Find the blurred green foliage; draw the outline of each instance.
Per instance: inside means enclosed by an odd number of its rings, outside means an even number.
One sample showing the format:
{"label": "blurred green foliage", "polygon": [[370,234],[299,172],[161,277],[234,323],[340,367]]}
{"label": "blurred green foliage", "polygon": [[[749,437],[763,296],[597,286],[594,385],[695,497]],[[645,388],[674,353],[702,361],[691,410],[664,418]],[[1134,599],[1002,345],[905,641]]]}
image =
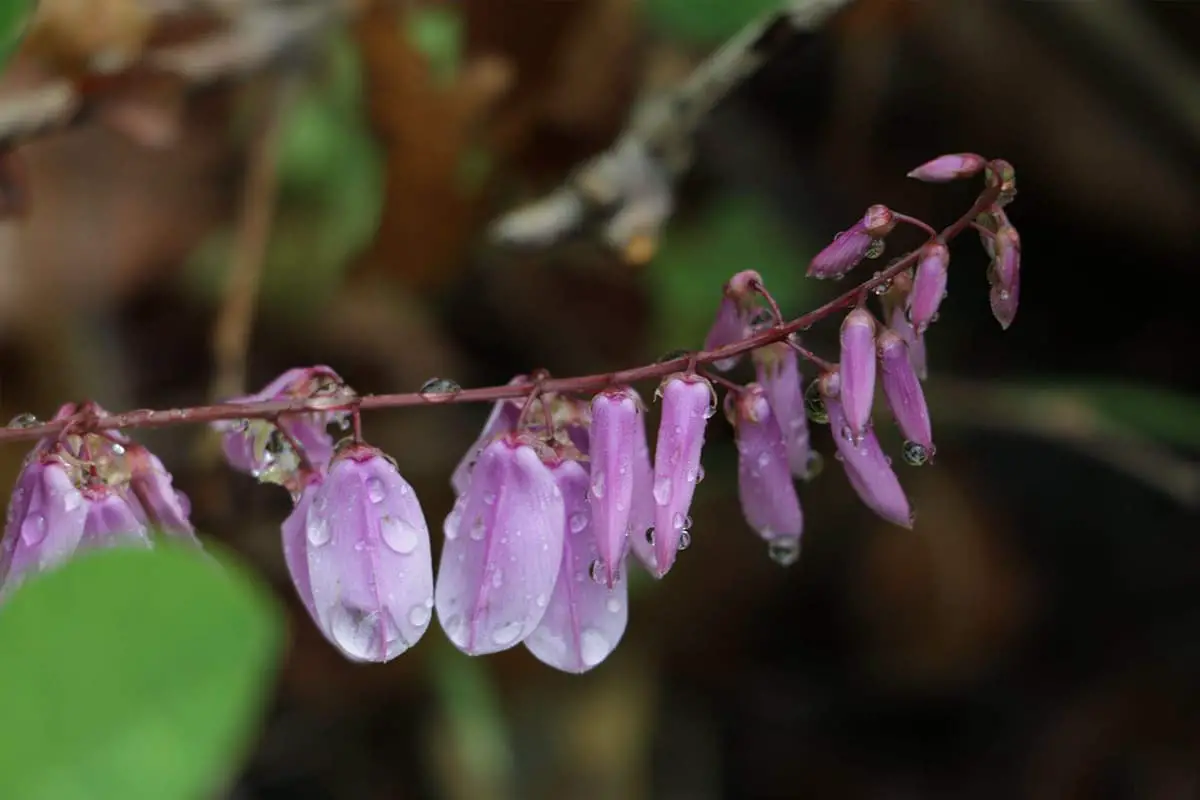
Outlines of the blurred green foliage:
{"label": "blurred green foliage", "polygon": [[730,277],[741,270],[752,269],[759,272],[785,314],[798,312],[803,304],[812,299],[810,282],[801,280],[806,263],[800,255],[799,245],[784,232],[781,222],[771,208],[752,196],[728,195],[718,198],[699,211],[699,218],[678,220],[667,226],[660,251],[646,277],[655,283],[654,296],[658,305],[656,317],[658,327],[657,348],[664,351],[682,347],[694,347],[704,340],[720,301],[721,288]]}
{"label": "blurred green foliage", "polygon": [[1068,385],[1067,390],[1078,396],[1110,421],[1164,443],[1200,452],[1200,399],[1152,385],[1127,383],[1114,381],[1094,381]]}
{"label": "blurred green foliage", "polygon": [[782,7],[782,0],[645,0],[645,11],[651,23],[661,28],[671,36],[698,43],[716,43],[732,35],[760,14]]}
{"label": "blurred green foliage", "polygon": [[0,68],[2,68],[18,47],[27,21],[34,6],[35,0],[3,0],[0,4]]}
{"label": "blurred green foliage", "polygon": [[83,554],[58,569],[31,579],[0,609],[0,797],[25,800],[167,799],[209,797],[233,776],[239,751],[248,745],[279,655],[281,618],[275,606],[251,578],[237,569],[223,569],[215,560],[195,551],[164,547],[149,551],[121,548]]}

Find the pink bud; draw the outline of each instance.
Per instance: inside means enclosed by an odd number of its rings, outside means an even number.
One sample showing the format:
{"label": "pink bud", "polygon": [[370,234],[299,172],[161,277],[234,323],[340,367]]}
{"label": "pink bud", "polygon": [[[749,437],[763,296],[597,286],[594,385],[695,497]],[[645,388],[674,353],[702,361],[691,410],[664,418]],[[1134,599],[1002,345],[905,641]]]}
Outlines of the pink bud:
{"label": "pink bud", "polygon": [[927,182],[946,182],[975,175],[984,167],[987,162],[985,158],[973,153],[956,153],[943,155],[921,165],[908,173],[908,177]]}
{"label": "pink bud", "polygon": [[1004,329],[1008,328],[1015,318],[1019,297],[1020,275],[1020,238],[1015,228],[1007,224],[1002,224],[996,232],[994,247],[995,253],[989,275],[992,284],[990,292],[990,303],[994,315]]}
{"label": "pink bud", "polygon": [[[735,274],[725,285],[721,302],[714,322],[706,337],[704,346],[705,350],[713,350],[740,341],[749,335],[751,322],[757,299],[756,285],[761,285],[761,276],[755,271],[747,270]],[[721,372],[734,368],[740,359],[740,355],[713,362],[713,366]]]}
{"label": "pink bud", "polygon": [[866,257],[873,245],[874,238],[867,230],[865,221],[861,218],[849,229],[837,235],[834,240],[817,254],[811,261],[807,271],[807,276],[821,279],[839,279]]}
{"label": "pink bud", "polygon": [[591,484],[589,497],[590,519],[607,586],[612,587],[627,551],[635,478],[634,462],[637,454],[638,417],[642,414],[639,398],[631,388],[604,391],[592,399],[592,423],[590,440]]}
{"label": "pink bud", "polygon": [[885,205],[876,204],[869,207],[864,215],[863,224],[865,231],[872,237],[876,239],[882,239],[892,232],[897,224],[893,211]]}
{"label": "pink bud", "polygon": [[[587,472],[578,461],[562,461],[550,469],[562,496],[565,522],[561,562],[557,578],[540,622],[524,641],[526,648],[542,662],[565,672],[582,673],[594,668],[611,654],[623,636],[628,618],[628,591],[623,570],[613,570],[611,584],[595,580],[596,563],[604,564],[597,546],[599,540],[592,528],[592,513],[597,505],[588,501],[589,479]],[[591,485],[594,497],[594,476]]]}
{"label": "pink bud", "polygon": [[707,421],[715,411],[715,394],[708,380],[696,375],[679,373],[664,379],[660,389],[662,400],[662,413],[655,454],[652,494],[655,504],[653,540],[657,575],[662,578],[671,568],[686,536],[690,541],[690,519],[688,515],[699,475],[701,454]]}
{"label": "pink bud", "polygon": [[949,251],[945,244],[937,240],[924,246],[921,250],[911,293],[908,299],[909,319],[918,333],[923,333],[934,320],[939,306],[946,293],[949,259]]}
{"label": "pink bud", "polygon": [[735,403],[735,426],[738,454],[738,489],[742,510],[747,521],[760,537],[773,545],[772,552],[791,563],[799,555],[799,542],[803,529],[803,515],[792,478],[784,436],[774,415],[765,390],[761,385],[752,382],[737,397]]}
{"label": "pink bud", "polygon": [[435,598],[438,620],[452,644],[469,655],[482,655],[509,649],[528,637],[541,621],[560,572],[566,521],[562,492],[550,470],[528,440],[519,435],[507,435],[487,445],[476,464],[467,491],[460,496],[444,525],[445,538],[437,579]]}
{"label": "pink bud", "polygon": [[791,472],[797,478],[805,479],[809,477],[816,459],[812,450],[804,400],[804,388],[796,351],[785,342],[777,342],[755,350],[752,355],[756,367],[757,381],[765,391],[775,418],[784,436]]}
{"label": "pink bud", "polygon": [[877,345],[883,389],[897,424],[905,440],[905,460],[918,466],[933,456],[934,452],[929,414],[922,387],[909,357],[907,346],[898,333],[886,329],[879,337]]}
{"label": "pink bud", "polygon": [[875,321],[871,313],[861,308],[856,308],[847,315],[841,326],[840,341],[841,346],[840,355],[841,395],[851,433],[856,440],[862,437],[868,426],[873,404],[876,374],[875,339]]}

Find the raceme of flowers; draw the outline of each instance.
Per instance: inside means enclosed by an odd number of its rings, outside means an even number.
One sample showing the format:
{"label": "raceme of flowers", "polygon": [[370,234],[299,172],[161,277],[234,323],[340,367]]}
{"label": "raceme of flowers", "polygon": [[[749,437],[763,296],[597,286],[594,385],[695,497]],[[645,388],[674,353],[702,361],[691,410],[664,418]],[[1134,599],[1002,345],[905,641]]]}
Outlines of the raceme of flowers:
{"label": "raceme of flowers", "polygon": [[[946,291],[950,253],[943,238],[933,235],[914,257],[887,268],[865,283],[841,322],[837,363],[828,362],[805,349],[793,334],[783,334],[750,351],[753,380],[743,385],[718,374],[738,368],[742,355],[690,359],[686,369],[663,376],[652,395],[661,412],[652,447],[645,400],[633,386],[611,385],[590,396],[543,390],[537,376],[514,377],[524,395],[496,401],[483,429],[450,477],[457,500],[443,523],[441,552],[435,575],[429,527],[419,499],[392,459],[359,436],[357,397],[334,370],[324,366],[290,369],[258,393],[229,402],[248,404],[310,398],[317,410],[210,423],[221,434],[225,459],[234,470],[289,489],[295,506],[281,526],[283,552],[295,589],[316,626],[347,659],[365,662],[388,662],[419,642],[435,618],[450,641],[465,654],[485,655],[523,644],[536,658],[561,671],[584,672],[603,662],[622,639],[629,613],[627,580],[632,563],[663,579],[692,540],[691,502],[704,476],[701,453],[709,423],[720,409],[736,433],[739,499],[747,522],[775,561],[788,566],[798,560],[805,521],[795,482],[813,479],[823,463],[810,444],[810,423],[830,424],[841,469],[863,503],[882,518],[906,528],[913,524],[913,510],[875,431],[876,394],[881,394],[903,438],[902,461],[915,466],[931,461],[936,450],[922,386],[926,373],[925,340]],[[58,436],[40,439],[26,459],[11,498],[0,555],[0,598],[8,595],[30,575],[52,568],[80,550],[114,546],[151,547],[160,536],[198,545],[186,500],[159,459],[120,431],[95,426],[108,412],[89,403],[62,407],[55,419],[69,421]],[[972,223],[990,256],[991,311],[1005,329],[1014,321],[1019,291],[1020,242],[1003,209],[1016,194],[1012,166],[971,154],[941,156],[909,174],[932,183],[983,174],[994,201]],[[744,270],[726,282],[704,353],[741,342],[785,325],[759,274]],[[883,242],[901,222],[932,232],[925,224],[877,205],[812,259],[809,276],[838,279],[883,251]],[[799,363],[803,357],[818,368],[806,387]],[[458,388],[436,380],[422,391],[435,394]],[[350,428],[355,432],[336,443],[329,427]],[[10,428],[37,423],[21,417]]]}

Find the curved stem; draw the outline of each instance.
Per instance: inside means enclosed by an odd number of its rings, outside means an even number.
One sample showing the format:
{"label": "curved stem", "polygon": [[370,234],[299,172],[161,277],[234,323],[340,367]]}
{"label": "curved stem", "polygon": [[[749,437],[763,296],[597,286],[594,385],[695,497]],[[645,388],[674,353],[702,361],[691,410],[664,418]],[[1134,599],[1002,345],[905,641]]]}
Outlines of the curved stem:
{"label": "curved stem", "polygon": [[[742,354],[782,340],[858,303],[858,299],[910,267],[919,253],[914,250],[871,278],[815,309],[788,322],[760,330],[739,341],[715,349],[695,352],[672,359],[614,372],[462,390],[442,403],[489,402],[544,393],[594,393],[607,387],[660,378]],[[145,409],[101,416],[92,415],[87,419],[67,418],[30,426],[0,428],[0,443],[36,439],[56,435],[69,425],[83,424],[91,431],[161,427],[183,424],[197,424],[236,419],[273,419],[289,413],[348,411],[394,408],[429,404],[420,392],[360,396],[353,400],[324,397],[219,404],[164,410]],[[948,242],[968,228],[979,213],[993,205],[1000,193],[999,186],[986,189],[966,213],[940,233],[940,240]]]}

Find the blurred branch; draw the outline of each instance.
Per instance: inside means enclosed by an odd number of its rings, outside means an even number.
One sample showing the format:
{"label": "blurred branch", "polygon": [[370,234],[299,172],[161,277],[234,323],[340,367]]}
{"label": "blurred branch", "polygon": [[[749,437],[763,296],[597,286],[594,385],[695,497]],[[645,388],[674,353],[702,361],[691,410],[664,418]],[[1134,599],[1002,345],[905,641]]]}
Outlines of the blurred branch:
{"label": "blurred branch", "polygon": [[1082,393],[1063,388],[1022,387],[946,380],[939,380],[931,390],[929,397],[931,415],[937,422],[959,426],[1029,435],[1060,443],[1108,465],[1123,474],[1169,496],[1186,508],[1200,508],[1200,464],[1177,455],[1168,448],[1106,417]]}
{"label": "blurred branch", "polygon": [[212,393],[215,400],[244,393],[247,352],[252,330],[278,189],[278,147],[287,107],[296,84],[286,76],[282,85],[271,87],[269,102],[259,109],[259,128],[255,133],[249,154],[237,231],[224,297],[213,331],[215,374]]}

